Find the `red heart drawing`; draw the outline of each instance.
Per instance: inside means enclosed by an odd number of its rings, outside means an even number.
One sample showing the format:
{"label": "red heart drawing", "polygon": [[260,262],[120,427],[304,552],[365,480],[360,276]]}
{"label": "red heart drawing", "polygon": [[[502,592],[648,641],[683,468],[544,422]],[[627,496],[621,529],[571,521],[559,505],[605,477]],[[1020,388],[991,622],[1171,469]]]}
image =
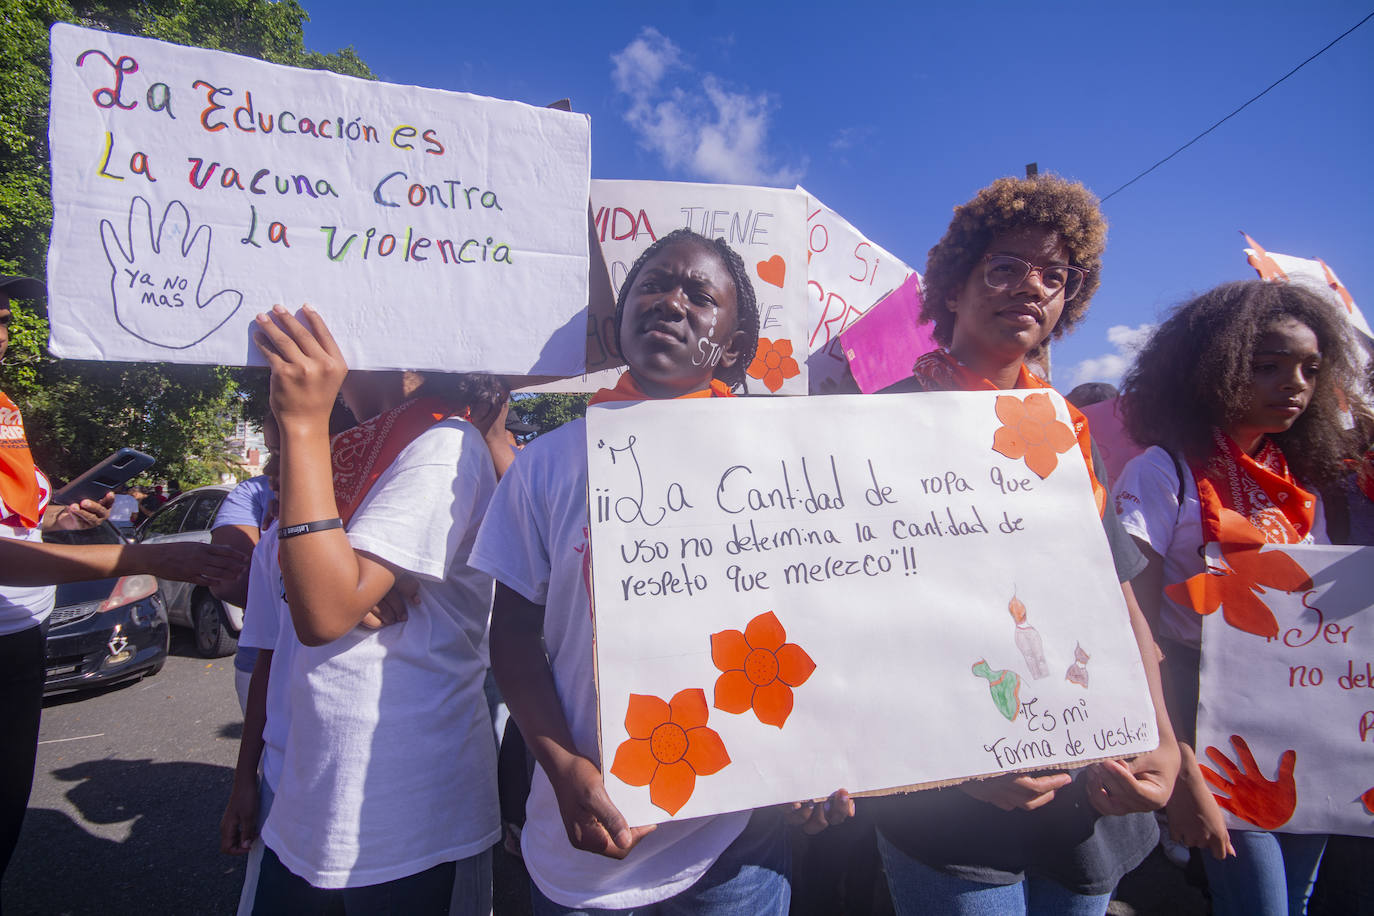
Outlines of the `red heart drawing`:
{"label": "red heart drawing", "polygon": [[758,262],[756,266],[757,275],[764,281],[779,288],[784,286],[786,271],[786,263],[780,255],[775,255],[765,261]]}

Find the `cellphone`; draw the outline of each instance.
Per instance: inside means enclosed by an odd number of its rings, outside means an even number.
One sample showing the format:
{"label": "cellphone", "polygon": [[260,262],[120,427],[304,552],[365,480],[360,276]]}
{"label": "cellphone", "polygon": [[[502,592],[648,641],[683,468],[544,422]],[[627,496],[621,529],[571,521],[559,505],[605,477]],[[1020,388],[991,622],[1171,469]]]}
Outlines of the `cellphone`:
{"label": "cellphone", "polygon": [[154,464],[155,459],[151,456],[131,448],[120,449],[96,466],[88,470],[55,493],[50,501],[59,505],[78,503],[83,499],[99,500],[108,492],[136,476]]}

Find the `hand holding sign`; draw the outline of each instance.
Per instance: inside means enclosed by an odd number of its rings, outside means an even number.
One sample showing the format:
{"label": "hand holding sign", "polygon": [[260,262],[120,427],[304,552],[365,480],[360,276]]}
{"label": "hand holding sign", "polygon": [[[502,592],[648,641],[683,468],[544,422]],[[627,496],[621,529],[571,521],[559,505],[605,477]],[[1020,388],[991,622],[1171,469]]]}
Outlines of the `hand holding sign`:
{"label": "hand holding sign", "polygon": [[[127,247],[109,220],[100,220],[101,241],[112,271],[111,289],[116,319],[121,327],[148,343],[171,349],[186,349],[205,339],[228,320],[243,303],[240,291],[225,289],[203,300],[202,287],[208,266],[212,233],[208,225],[200,225],[191,235],[189,214],[182,202],[174,201],[166,207],[161,223],[154,230],[154,219],[149,202],[139,195],[130,202]],[[142,251],[134,240],[146,231],[148,249]]]}
{"label": "hand holding sign", "polygon": [[1229,781],[1205,765],[1200,765],[1204,778],[1215,789],[1229,793],[1229,797],[1215,795],[1219,805],[1235,816],[1266,830],[1275,830],[1290,820],[1296,807],[1297,799],[1294,776],[1296,752],[1290,749],[1281,754],[1276,780],[1270,781],[1263,776],[1245,740],[1238,735],[1231,735],[1231,741],[1241,765],[1240,770],[1216,747],[1207,747],[1207,755],[1218,767],[1225,771]]}

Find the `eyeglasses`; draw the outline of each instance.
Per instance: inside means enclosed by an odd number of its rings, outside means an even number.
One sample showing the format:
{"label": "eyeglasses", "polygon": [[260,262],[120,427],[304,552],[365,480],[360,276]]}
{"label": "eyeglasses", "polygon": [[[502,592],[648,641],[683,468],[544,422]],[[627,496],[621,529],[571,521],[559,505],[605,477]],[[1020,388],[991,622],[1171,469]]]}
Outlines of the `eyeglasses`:
{"label": "eyeglasses", "polygon": [[987,285],[993,289],[1003,291],[1019,287],[1032,272],[1039,273],[1041,285],[1050,294],[1062,293],[1065,301],[1071,300],[1081,290],[1087,271],[1081,268],[1065,265],[1036,266],[1011,255],[987,255],[984,259],[984,278]]}

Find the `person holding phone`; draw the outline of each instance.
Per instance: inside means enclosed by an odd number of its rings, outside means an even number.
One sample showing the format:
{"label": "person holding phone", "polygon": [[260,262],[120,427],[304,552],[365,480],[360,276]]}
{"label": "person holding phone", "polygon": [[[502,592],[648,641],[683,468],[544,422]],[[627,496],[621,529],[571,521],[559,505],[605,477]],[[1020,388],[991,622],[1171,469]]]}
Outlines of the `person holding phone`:
{"label": "person holding phone", "polygon": [[[55,587],[50,584],[0,587],[0,734],[5,736],[0,745],[0,877],[4,872],[16,844],[32,784],[45,675],[44,624],[54,605]],[[52,488],[46,476],[35,466],[18,406],[0,391],[0,539],[39,543],[44,530],[94,527],[106,519],[113,494],[99,501],[88,499],[62,507],[48,506]],[[8,347],[11,298],[34,299],[45,296],[44,284],[28,277],[0,276],[0,363]]]}

